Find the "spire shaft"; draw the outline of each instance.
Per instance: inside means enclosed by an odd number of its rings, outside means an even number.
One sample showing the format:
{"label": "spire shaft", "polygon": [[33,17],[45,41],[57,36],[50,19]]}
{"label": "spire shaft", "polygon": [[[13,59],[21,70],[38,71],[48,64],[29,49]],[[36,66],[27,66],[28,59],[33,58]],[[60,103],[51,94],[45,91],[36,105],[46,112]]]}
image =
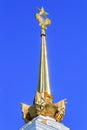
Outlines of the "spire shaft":
{"label": "spire shaft", "polygon": [[39,76],[38,83],[37,91],[41,93],[42,92],[48,92],[46,93],[51,94],[49,81],[48,66],[47,55],[46,44],[46,40],[45,36],[46,38],[45,31],[42,31],[41,34],[41,43],[40,58],[39,72]]}

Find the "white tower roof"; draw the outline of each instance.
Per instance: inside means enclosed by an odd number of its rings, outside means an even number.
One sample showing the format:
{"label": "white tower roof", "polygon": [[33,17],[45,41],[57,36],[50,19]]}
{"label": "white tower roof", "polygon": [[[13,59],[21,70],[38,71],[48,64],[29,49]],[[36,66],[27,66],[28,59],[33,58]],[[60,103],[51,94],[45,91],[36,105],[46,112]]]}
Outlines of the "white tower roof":
{"label": "white tower roof", "polygon": [[40,115],[39,116],[35,118],[31,121],[23,126],[20,130],[71,130],[69,128],[60,123],[56,122],[56,120],[49,117],[44,116]]}

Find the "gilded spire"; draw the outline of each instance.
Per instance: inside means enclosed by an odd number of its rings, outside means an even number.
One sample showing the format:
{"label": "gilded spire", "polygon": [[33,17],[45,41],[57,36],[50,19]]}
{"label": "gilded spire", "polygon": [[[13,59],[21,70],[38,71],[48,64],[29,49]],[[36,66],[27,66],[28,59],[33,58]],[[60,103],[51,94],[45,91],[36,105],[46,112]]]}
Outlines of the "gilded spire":
{"label": "gilded spire", "polygon": [[[45,30],[47,25],[50,25],[50,18],[49,20],[46,15],[49,13],[45,12],[43,6],[41,9],[37,8],[37,9],[39,12],[39,13],[35,15],[37,20],[38,20],[39,24],[41,27],[41,43],[40,58],[39,72],[38,85],[36,92],[37,91],[41,93],[42,92],[48,92],[46,93],[51,94],[49,80],[48,66],[47,55],[46,44],[46,40],[45,36],[46,38]],[[48,20],[49,22],[47,22]]]}
{"label": "gilded spire", "polygon": [[50,94],[51,94],[49,80],[48,66],[47,55],[46,44],[45,33],[41,33],[41,44],[40,57],[39,73],[38,84],[37,91],[40,92],[46,92]]}
{"label": "gilded spire", "polygon": [[41,43],[40,60],[39,73],[38,86],[36,92],[36,94],[34,98],[33,105],[31,106],[24,104],[21,105],[22,107],[23,118],[26,123],[39,115],[48,116],[53,118],[57,121],[59,122],[63,119],[65,111],[65,102],[66,104],[65,100],[63,100],[57,103],[53,104],[52,101],[52,97],[50,89],[49,79],[48,68],[47,57],[46,44],[46,40],[45,36],[46,38],[45,30],[46,30],[48,25],[50,25],[50,19],[47,18],[47,11],[46,13],[43,7],[41,9],[39,8],[36,9],[40,12],[35,15],[35,16],[41,28]]}

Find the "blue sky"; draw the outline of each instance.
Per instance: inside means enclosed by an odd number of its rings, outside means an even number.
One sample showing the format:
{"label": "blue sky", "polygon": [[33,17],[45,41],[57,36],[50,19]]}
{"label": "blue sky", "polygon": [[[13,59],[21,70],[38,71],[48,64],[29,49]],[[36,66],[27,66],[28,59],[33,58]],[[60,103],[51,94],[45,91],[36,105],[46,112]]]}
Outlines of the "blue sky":
{"label": "blue sky", "polygon": [[39,63],[40,45],[40,29],[37,22],[34,17],[34,15],[36,12],[36,7],[44,7],[47,12],[49,12],[49,18],[51,19],[52,23],[46,32],[47,36],[46,38],[47,42],[48,60],[49,66],[50,84],[52,92],[53,98],[53,102],[56,102],[62,99],[67,98],[68,103],[66,109],[66,114],[62,122],[72,130],[86,130],[87,128],[87,68],[87,8],[87,4],[86,0],[25,0],[27,1],[21,0],[8,0],[8,1],[4,0],[0,2],[0,130],[18,130],[24,123],[21,112],[20,103],[23,102],[32,105],[34,96],[35,96],[35,91],[37,86],[38,72]]}

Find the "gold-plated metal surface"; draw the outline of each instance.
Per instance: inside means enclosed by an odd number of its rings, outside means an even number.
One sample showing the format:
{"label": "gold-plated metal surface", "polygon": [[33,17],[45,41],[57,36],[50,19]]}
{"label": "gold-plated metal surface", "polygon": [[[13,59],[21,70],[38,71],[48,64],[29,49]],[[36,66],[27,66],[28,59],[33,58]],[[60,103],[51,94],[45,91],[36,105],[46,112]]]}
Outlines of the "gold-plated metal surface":
{"label": "gold-plated metal surface", "polygon": [[48,116],[55,119],[57,122],[61,122],[59,121],[63,120],[63,118],[65,114],[65,106],[66,102],[67,101],[63,100],[57,103],[53,104],[51,102],[47,101],[45,101],[45,99],[46,97],[44,97],[43,101],[38,101],[42,99],[37,99],[37,102],[32,106],[27,105],[25,104],[21,104],[23,116],[23,118],[25,122],[26,123],[30,121],[34,118],[40,115],[47,116]]}
{"label": "gold-plated metal surface", "polygon": [[49,14],[44,10],[43,6],[40,10],[40,8],[37,8],[39,12],[40,13],[36,14],[36,19],[38,20],[39,24],[40,26],[41,24],[41,45],[40,54],[40,58],[39,71],[38,84],[36,92],[38,91],[40,93],[44,93],[45,92],[49,94],[51,94],[50,86],[49,79],[48,64],[47,56],[46,43],[46,36],[45,32],[46,26],[50,24],[50,22],[46,22],[51,20],[48,20],[48,19],[46,15]]}
{"label": "gold-plated metal surface", "polygon": [[49,13],[45,12],[44,8],[42,7],[41,9],[39,8],[36,9],[40,12],[36,14],[35,17],[37,20],[39,24],[40,27],[41,25],[41,30],[45,30],[47,28],[45,27],[51,24],[51,22],[49,18],[47,18],[47,14]]}
{"label": "gold-plated metal surface", "polygon": [[42,31],[41,34],[41,44],[40,59],[39,70],[38,83],[37,90],[35,91],[42,92],[48,92],[46,93],[51,94],[50,86],[49,79],[48,64],[47,56],[46,43],[45,35],[45,31]]}
{"label": "gold-plated metal surface", "polygon": [[41,123],[46,124],[47,124],[47,120],[42,120]]}
{"label": "gold-plated metal surface", "polygon": [[[37,20],[38,20],[39,24],[41,27],[41,44],[40,59],[39,72],[38,85],[36,90],[36,94],[34,98],[33,105],[31,106],[25,104],[21,104],[23,118],[26,123],[30,121],[34,118],[38,116],[39,115],[48,116],[53,118],[57,121],[60,122],[63,118],[65,113],[65,109],[66,101],[65,99],[57,103],[52,103],[52,97],[50,87],[49,81],[48,64],[47,56],[46,45],[46,37],[45,30],[47,25],[50,25],[50,20],[46,17],[47,13],[46,11],[45,13],[43,6],[41,9],[37,8],[39,12],[39,13],[35,15]],[[46,121],[43,121],[43,123],[46,123]]]}

